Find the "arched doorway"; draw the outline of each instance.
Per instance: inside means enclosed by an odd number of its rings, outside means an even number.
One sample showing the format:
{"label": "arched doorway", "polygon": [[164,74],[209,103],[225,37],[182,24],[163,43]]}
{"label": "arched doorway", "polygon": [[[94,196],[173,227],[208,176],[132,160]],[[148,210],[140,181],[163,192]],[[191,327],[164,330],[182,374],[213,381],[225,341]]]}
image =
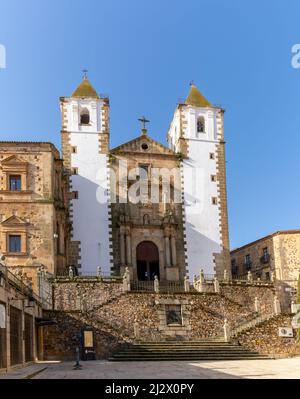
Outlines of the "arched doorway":
{"label": "arched doorway", "polygon": [[155,276],[160,277],[159,268],[159,252],[157,246],[153,243],[149,241],[144,241],[137,246],[137,270],[138,280],[147,281],[154,280]]}

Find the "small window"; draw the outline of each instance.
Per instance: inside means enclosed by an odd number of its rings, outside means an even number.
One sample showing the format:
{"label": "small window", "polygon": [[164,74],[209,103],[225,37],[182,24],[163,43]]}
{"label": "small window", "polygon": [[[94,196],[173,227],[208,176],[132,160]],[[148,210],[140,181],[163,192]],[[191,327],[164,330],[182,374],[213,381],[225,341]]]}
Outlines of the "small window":
{"label": "small window", "polygon": [[246,270],[249,271],[251,270],[252,263],[250,254],[247,254],[245,257],[245,262]]}
{"label": "small window", "polygon": [[213,205],[217,205],[218,204],[218,200],[217,197],[212,197],[212,203]]}
{"label": "small window", "polygon": [[167,325],[171,325],[175,324],[178,325],[182,325],[182,312],[181,305],[166,305],[166,317]]}
{"label": "small window", "polygon": [[82,110],[80,116],[80,124],[83,125],[89,125],[90,121],[90,114],[88,110],[88,108],[87,110],[86,108]]}
{"label": "small window", "polygon": [[74,175],[78,175],[78,168],[77,167],[73,167],[72,170],[72,174]]}
{"label": "small window", "polygon": [[139,175],[141,180],[148,180],[149,176],[148,177],[149,171],[149,165],[139,165]]}
{"label": "small window", "polygon": [[9,185],[10,191],[21,191],[21,176],[19,175],[9,176]]}
{"label": "small window", "polygon": [[232,259],[231,261],[231,265],[232,273],[233,275],[237,275],[238,270],[237,265],[236,259]]}
{"label": "small window", "polygon": [[145,225],[149,225],[150,223],[150,218],[148,214],[145,214],[143,217],[143,224]]}
{"label": "small window", "polygon": [[215,159],[215,154],[214,153],[210,153],[209,156],[210,159],[213,160]]}
{"label": "small window", "polygon": [[203,116],[202,116],[197,119],[197,133],[205,133],[205,120]]}
{"label": "small window", "polygon": [[74,199],[78,199],[79,197],[78,191],[74,191],[73,193],[73,197]]}
{"label": "small window", "polygon": [[144,151],[147,151],[149,148],[147,143],[143,143],[141,147]]}
{"label": "small window", "polygon": [[72,153],[75,153],[73,154],[77,153],[77,147],[76,146],[72,146]]}
{"label": "small window", "polygon": [[216,182],[217,180],[216,175],[211,175],[211,182]]}
{"label": "small window", "polygon": [[19,235],[10,235],[9,238],[9,252],[14,253],[20,253],[21,251],[21,236]]}
{"label": "small window", "polygon": [[263,255],[267,257],[269,255],[268,250],[268,248],[263,248]]}

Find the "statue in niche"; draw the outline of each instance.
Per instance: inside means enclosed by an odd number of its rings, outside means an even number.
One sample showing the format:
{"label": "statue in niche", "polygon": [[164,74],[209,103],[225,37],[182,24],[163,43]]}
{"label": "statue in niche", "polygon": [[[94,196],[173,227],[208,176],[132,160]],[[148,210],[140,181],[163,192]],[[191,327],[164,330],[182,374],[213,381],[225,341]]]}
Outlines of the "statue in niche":
{"label": "statue in niche", "polygon": [[145,214],[143,217],[143,224],[145,225],[149,225],[150,223],[150,218],[148,214]]}

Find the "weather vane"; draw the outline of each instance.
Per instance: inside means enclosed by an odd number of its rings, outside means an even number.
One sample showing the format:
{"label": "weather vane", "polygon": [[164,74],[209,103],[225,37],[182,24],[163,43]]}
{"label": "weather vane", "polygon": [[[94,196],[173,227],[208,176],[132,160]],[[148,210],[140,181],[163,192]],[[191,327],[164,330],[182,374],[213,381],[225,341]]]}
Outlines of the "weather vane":
{"label": "weather vane", "polygon": [[141,122],[142,126],[141,131],[142,135],[146,134],[147,133],[146,124],[147,123],[151,122],[144,117],[146,116],[141,117],[140,119],[137,119]]}
{"label": "weather vane", "polygon": [[84,75],[83,76],[83,77],[86,81],[87,78],[88,69],[87,71],[87,69],[83,69],[82,71]]}

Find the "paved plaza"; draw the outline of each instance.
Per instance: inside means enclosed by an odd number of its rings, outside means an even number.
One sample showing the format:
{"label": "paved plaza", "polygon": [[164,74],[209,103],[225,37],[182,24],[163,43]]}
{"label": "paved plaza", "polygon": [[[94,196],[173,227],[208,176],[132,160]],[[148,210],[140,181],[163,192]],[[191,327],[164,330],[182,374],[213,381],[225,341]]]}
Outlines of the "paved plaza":
{"label": "paved plaza", "polygon": [[270,360],[217,361],[204,361],[159,362],[109,362],[105,361],[87,362],[82,362],[82,370],[73,370],[74,362],[52,363],[40,363],[21,369],[12,372],[6,375],[0,375],[0,379],[145,379],[145,377],[151,379],[175,379],[179,378],[184,379],[300,379],[300,357],[295,358]]}

